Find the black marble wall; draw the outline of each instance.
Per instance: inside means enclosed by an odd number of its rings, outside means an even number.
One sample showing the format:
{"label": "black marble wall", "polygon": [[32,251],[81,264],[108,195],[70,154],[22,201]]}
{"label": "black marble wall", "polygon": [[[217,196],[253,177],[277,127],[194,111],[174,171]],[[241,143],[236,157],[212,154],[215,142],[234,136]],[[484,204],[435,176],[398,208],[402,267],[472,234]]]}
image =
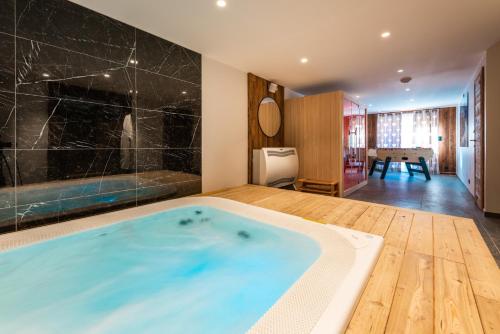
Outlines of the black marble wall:
{"label": "black marble wall", "polygon": [[69,219],[77,215],[90,215],[100,210],[140,204],[145,202],[194,194],[201,191],[201,56],[197,53],[65,0],[0,0],[0,231],[15,230]]}

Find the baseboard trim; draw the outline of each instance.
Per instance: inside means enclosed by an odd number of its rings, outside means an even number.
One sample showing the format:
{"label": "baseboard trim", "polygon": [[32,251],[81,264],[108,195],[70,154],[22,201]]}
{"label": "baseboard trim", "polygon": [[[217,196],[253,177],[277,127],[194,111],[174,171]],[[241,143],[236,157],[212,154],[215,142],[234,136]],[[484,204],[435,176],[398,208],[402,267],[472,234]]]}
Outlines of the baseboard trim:
{"label": "baseboard trim", "polygon": [[491,218],[495,218],[500,219],[500,213],[496,213],[490,212],[485,211],[484,213],[485,217]]}
{"label": "baseboard trim", "polygon": [[342,197],[345,197],[349,195],[363,187],[367,185],[368,183],[368,181],[366,180],[346,190],[344,190]]}

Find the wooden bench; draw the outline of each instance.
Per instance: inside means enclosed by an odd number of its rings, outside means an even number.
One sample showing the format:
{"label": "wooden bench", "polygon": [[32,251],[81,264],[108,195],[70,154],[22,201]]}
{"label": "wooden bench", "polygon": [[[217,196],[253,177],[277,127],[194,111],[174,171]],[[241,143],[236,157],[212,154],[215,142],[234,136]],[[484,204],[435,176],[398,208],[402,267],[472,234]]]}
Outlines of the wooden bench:
{"label": "wooden bench", "polygon": [[314,180],[314,179],[301,178],[297,180],[302,184],[297,189],[302,192],[315,193],[338,197],[339,195],[339,186],[337,181]]}

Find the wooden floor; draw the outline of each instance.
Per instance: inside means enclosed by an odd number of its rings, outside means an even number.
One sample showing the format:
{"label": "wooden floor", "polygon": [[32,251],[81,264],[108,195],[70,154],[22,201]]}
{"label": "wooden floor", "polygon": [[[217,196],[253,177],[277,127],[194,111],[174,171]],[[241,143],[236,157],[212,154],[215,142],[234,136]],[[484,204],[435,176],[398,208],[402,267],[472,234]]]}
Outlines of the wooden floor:
{"label": "wooden floor", "polygon": [[500,333],[500,271],[473,221],[468,219],[357,201],[256,186],[248,185],[204,195],[221,197],[295,215],[318,222],[342,226],[383,236],[385,240],[383,250],[347,329],[348,333]]}

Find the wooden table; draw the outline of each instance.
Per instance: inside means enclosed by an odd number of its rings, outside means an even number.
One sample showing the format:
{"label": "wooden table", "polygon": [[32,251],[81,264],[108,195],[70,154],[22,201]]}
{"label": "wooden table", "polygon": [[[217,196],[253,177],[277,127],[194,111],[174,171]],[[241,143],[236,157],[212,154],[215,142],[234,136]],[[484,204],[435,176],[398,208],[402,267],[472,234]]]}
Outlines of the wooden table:
{"label": "wooden table", "polygon": [[251,185],[205,194],[230,199],[298,216],[326,224],[333,224],[384,236],[384,248],[347,329],[348,333],[500,333],[500,272],[495,261],[473,221],[469,219],[325,196]]}
{"label": "wooden table", "polygon": [[[409,175],[413,177],[415,172],[425,174],[426,180],[430,181],[431,177],[429,171],[426,161],[432,159],[434,153],[431,148],[411,148],[407,149],[403,148],[392,148],[388,149],[377,149],[377,156],[373,162],[369,174],[371,177],[379,164],[383,166],[380,179],[384,179],[391,162],[405,162]],[[418,166],[422,169],[415,169],[414,166]]]}

